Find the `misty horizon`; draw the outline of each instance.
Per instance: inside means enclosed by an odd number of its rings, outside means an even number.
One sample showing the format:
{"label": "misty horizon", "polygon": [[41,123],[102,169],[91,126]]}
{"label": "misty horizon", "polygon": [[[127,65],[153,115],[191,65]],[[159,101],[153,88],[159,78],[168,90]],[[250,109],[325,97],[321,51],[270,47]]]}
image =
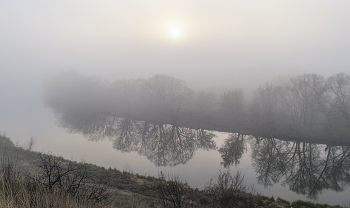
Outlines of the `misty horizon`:
{"label": "misty horizon", "polygon": [[[115,166],[121,167],[134,157],[134,164],[144,168],[137,171],[152,170],[152,163],[134,153],[123,154],[110,148],[111,144],[86,141],[82,132],[86,131],[98,137],[97,133],[90,130],[102,123],[128,116],[164,122],[184,122],[188,128],[196,127],[200,128],[211,127],[219,130],[266,134],[272,136],[271,132],[288,137],[297,131],[309,136],[314,132],[327,139],[329,131],[332,135],[348,137],[349,108],[345,105],[339,108],[340,99],[335,82],[345,79],[346,87],[350,86],[350,1],[304,0],[230,1],[171,0],[89,1],[22,1],[0,0],[0,132],[5,133],[15,143],[25,144],[34,136],[37,140],[37,151],[52,151],[65,157],[76,159],[86,157],[88,162],[99,164],[107,167],[115,164],[114,158],[105,155],[113,155],[117,158],[122,158],[127,154],[126,161],[117,161]],[[308,106],[302,116],[293,116],[289,98],[302,78],[314,84],[311,95],[303,100]],[[239,156],[227,154],[226,164],[239,163],[237,158],[243,156],[243,138],[225,135],[216,131],[219,137],[215,139],[218,149],[226,140],[226,147],[221,151],[231,151],[237,144]],[[153,89],[162,79],[180,87],[182,92],[161,103],[156,101]],[[189,159],[196,161],[195,152],[199,152],[201,158],[213,159],[210,167],[217,167],[219,152],[203,153],[201,145],[194,143],[187,156],[173,164],[183,164]],[[234,97],[241,101],[242,95],[244,102],[237,103],[236,118],[232,117],[225,102]],[[283,109],[270,116],[262,108],[265,103],[273,109]],[[191,141],[201,142],[200,137],[193,137],[197,131],[186,129]],[[275,140],[266,142],[266,149],[255,146],[256,154],[264,150],[269,151],[270,144],[274,144]],[[310,145],[310,150],[323,153],[324,145]],[[275,86],[273,100],[263,95]],[[64,76],[60,82],[54,79],[65,73],[72,73],[74,77]],[[101,157],[88,155],[96,148],[101,152]],[[121,96],[134,99],[129,103],[118,100]],[[191,177],[189,172],[178,168],[178,173]],[[291,149],[288,142],[277,141],[285,148]],[[153,151],[140,154],[149,157]],[[334,151],[342,152],[342,148],[334,147]],[[105,89],[95,88],[99,84],[103,85]],[[94,112],[103,118],[93,117]],[[129,91],[123,92],[125,85]],[[165,126],[170,133],[172,128]],[[124,150],[115,145],[117,150]],[[85,116],[90,119],[79,119]]]}

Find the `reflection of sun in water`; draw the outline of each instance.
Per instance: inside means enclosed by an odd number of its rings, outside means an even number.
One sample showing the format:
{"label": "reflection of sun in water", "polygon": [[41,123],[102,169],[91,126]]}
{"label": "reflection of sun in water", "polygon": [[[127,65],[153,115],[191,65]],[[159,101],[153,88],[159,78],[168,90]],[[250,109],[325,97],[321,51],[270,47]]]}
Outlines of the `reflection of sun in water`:
{"label": "reflection of sun in water", "polygon": [[181,34],[181,29],[180,27],[176,25],[172,25],[169,29],[170,36],[175,39],[176,39],[180,38],[182,33]]}

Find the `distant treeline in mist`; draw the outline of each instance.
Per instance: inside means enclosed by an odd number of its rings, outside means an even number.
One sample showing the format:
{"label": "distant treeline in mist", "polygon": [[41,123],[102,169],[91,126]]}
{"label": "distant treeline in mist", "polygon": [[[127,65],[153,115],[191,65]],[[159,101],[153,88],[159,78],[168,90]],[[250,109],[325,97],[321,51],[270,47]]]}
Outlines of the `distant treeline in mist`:
{"label": "distant treeline in mist", "polygon": [[96,131],[101,130],[102,126],[108,126],[109,122],[116,118],[128,118],[175,124],[191,127],[213,129],[245,133],[264,136],[291,139],[316,139],[320,140],[344,142],[350,139],[350,76],[343,73],[336,74],[327,78],[316,74],[305,74],[290,78],[288,82],[283,85],[275,86],[269,83],[262,84],[254,93],[252,98],[247,99],[241,89],[228,90],[220,94],[204,91],[195,91],[189,88],[184,81],[165,75],[156,75],[148,79],[120,80],[110,82],[98,77],[91,77],[80,74],[74,71],[66,71],[57,75],[47,82],[45,88],[44,99],[47,106],[53,109],[61,126],[67,127],[71,125],[78,126],[83,130],[85,125],[88,132],[92,130],[91,126],[96,126]]}

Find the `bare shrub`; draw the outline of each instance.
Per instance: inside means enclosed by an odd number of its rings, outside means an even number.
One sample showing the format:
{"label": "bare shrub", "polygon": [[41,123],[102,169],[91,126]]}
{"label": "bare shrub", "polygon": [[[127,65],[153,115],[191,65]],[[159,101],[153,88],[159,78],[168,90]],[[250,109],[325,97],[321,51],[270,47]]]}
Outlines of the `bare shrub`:
{"label": "bare shrub", "polygon": [[133,176],[134,172],[134,171],[129,164],[125,164],[124,166],[123,173],[125,172],[126,173],[132,174]]}
{"label": "bare shrub", "polygon": [[249,201],[248,206],[251,207],[255,207],[254,200],[250,200],[252,194],[247,192],[258,193],[254,185],[250,187],[245,184],[244,181],[245,176],[241,171],[237,170],[236,174],[231,175],[229,171],[223,172],[220,170],[217,177],[217,183],[213,185],[211,179],[209,186],[205,190],[206,194],[213,197],[213,204],[220,207],[235,207],[244,206],[241,204],[247,205],[247,200]]}
{"label": "bare shrub", "polygon": [[158,196],[164,208],[165,207],[182,208],[189,207],[191,203],[191,191],[192,191],[190,187],[185,183],[181,180],[180,180],[178,176],[170,175],[166,176],[161,172],[159,176],[159,178],[156,187],[158,194]]}
{"label": "bare shrub", "polygon": [[32,136],[28,142],[27,145],[26,149],[30,151],[34,150],[34,148],[36,141],[36,137],[34,136]]}
{"label": "bare shrub", "polygon": [[78,208],[82,207],[86,208],[99,207],[103,207],[103,204],[94,202],[90,200],[83,200],[77,201],[75,197],[65,192],[60,189],[54,189],[50,192],[41,184],[31,180],[21,173],[19,171],[15,165],[10,160],[5,158],[1,158],[0,175],[0,207],[22,208],[26,207],[26,208],[30,207],[43,208],[53,207]]}
{"label": "bare shrub", "polygon": [[82,163],[78,163],[70,161],[65,160],[61,157],[58,157],[51,154],[39,154],[36,166],[37,167],[36,174],[34,177],[27,175],[28,179],[29,177],[33,183],[39,184],[45,188],[48,192],[53,192],[59,190],[65,194],[74,197],[79,201],[85,201],[102,202],[106,201],[109,197],[108,188],[107,184],[103,183],[100,181],[92,181],[93,176],[88,172],[86,164]]}
{"label": "bare shrub", "polygon": [[236,174],[232,175],[230,173],[228,169],[227,172],[221,172],[221,170],[220,170],[217,177],[217,182],[216,184],[212,184],[212,180],[211,180],[209,185],[206,189],[207,191],[212,192],[224,192],[228,190],[237,191],[245,191],[248,189],[247,188],[243,182],[244,182],[244,177],[246,176],[240,172],[242,171],[237,170]]}

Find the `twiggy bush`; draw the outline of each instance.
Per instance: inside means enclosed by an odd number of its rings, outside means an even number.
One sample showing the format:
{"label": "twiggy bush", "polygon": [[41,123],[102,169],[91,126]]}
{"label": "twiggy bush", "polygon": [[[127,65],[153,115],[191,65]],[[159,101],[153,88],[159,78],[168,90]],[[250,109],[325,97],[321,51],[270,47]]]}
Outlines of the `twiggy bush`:
{"label": "twiggy bush", "polygon": [[221,172],[221,170],[220,170],[217,177],[217,182],[216,184],[212,184],[212,180],[211,180],[209,185],[206,189],[207,193],[214,195],[216,195],[219,197],[225,193],[225,192],[232,191],[236,192],[239,191],[246,191],[246,187],[244,183],[243,184],[245,175],[243,174],[238,170],[236,174],[232,175],[230,174],[229,170],[226,172]]}
{"label": "twiggy bush", "polygon": [[217,177],[217,183],[213,185],[211,179],[209,186],[205,188],[206,194],[214,198],[213,204],[217,207],[240,207],[248,205],[250,207],[256,207],[256,200],[252,196],[252,194],[247,192],[253,192],[257,195],[257,192],[254,186],[249,187],[245,185],[244,180],[244,175],[238,170],[235,174],[231,175],[229,171],[225,172],[221,172],[220,170]]}
{"label": "twiggy bush", "polygon": [[[84,194],[76,195],[72,194],[63,187],[52,186],[50,190],[46,185],[23,174],[21,174],[14,164],[7,159],[1,158],[0,175],[0,207],[15,208],[52,208],[61,208],[99,207],[103,207],[104,205],[89,195]],[[95,193],[98,191],[92,192],[86,193]]]}
{"label": "twiggy bush", "polygon": [[161,172],[159,175],[159,179],[158,179],[156,187],[158,194],[158,196],[161,202],[164,207],[183,208],[189,207],[191,203],[192,200],[190,199],[192,194],[191,193],[192,189],[177,176],[165,175]]}
{"label": "twiggy bush", "polygon": [[49,192],[59,190],[65,194],[74,197],[79,201],[83,200],[87,200],[97,202],[103,202],[107,200],[109,196],[107,191],[108,187],[106,184],[92,180],[93,176],[87,170],[87,166],[83,163],[78,163],[71,161],[64,160],[62,157],[58,157],[51,154],[39,154],[36,166],[37,168],[35,177],[28,176],[32,182],[42,185]]}

